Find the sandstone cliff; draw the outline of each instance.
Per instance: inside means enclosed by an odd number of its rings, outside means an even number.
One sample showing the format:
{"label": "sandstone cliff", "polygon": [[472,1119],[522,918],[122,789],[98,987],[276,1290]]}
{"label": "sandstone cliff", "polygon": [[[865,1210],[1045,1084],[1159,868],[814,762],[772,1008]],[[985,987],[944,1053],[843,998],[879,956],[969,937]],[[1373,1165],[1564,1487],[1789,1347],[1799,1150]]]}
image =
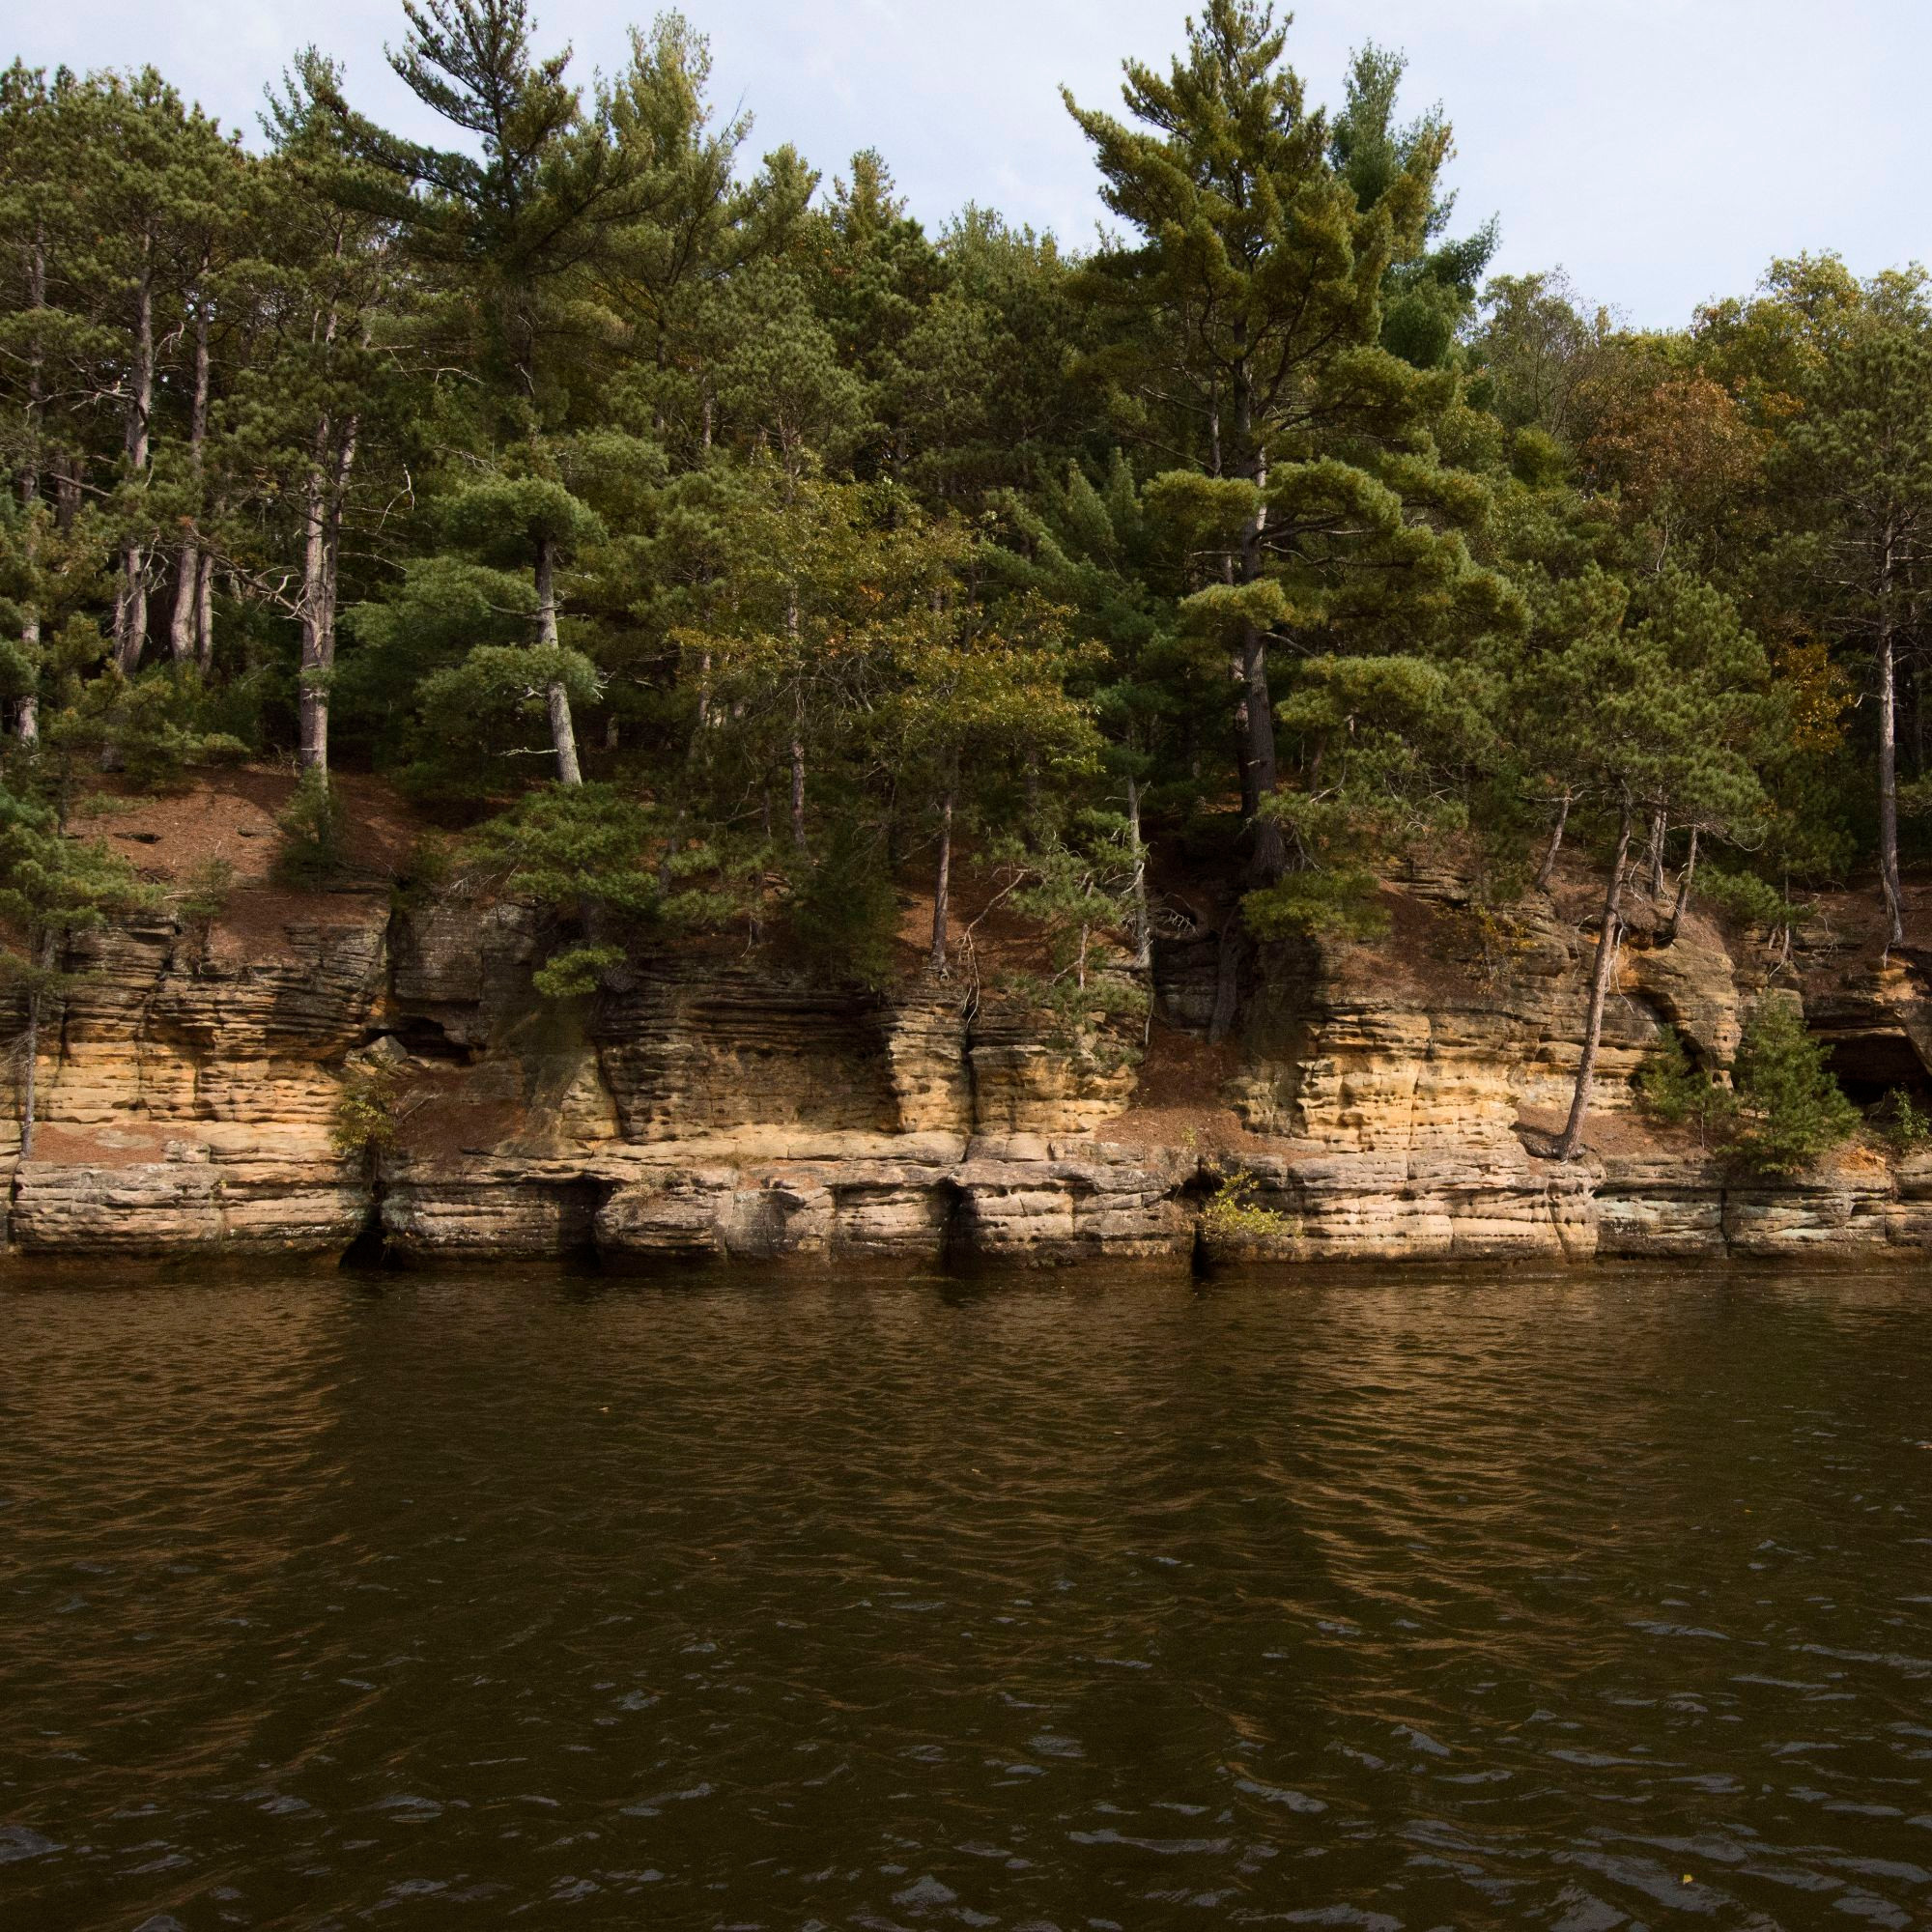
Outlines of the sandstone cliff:
{"label": "sandstone cliff", "polygon": [[[1144,1059],[1140,1021],[1071,1041],[996,987],[911,976],[888,996],[814,985],[731,947],[692,946],[638,960],[602,995],[560,1006],[531,990],[544,938],[526,909],[456,895],[396,904],[387,887],[291,896],[257,864],[210,930],[162,910],[93,938],[71,963],[86,974],[43,1040],[36,1157],[13,1165],[7,1238],[15,1254],[359,1251],[420,1260],[595,1253],[609,1259],[879,1257],[968,1261],[1192,1256],[1220,1245],[1288,1259],[1770,1254],[1932,1245],[1932,1159],[1891,1163],[1861,1145],[1789,1186],[1741,1185],[1689,1138],[1660,1139],[1631,1113],[1631,1077],[1667,1024],[1713,1062],[1735,1047],[1742,1014],[1774,978],[1802,990],[1808,1015],[1856,1079],[1922,1081],[1932,1054],[1932,1005],[1913,960],[1879,965],[1849,942],[1790,961],[1693,916],[1668,944],[1639,925],[1625,947],[1605,1036],[1591,1157],[1564,1166],[1543,1156],[1573,1079],[1593,942],[1585,892],[1535,899],[1502,922],[1477,914],[1452,870],[1393,883],[1385,895],[1389,933],[1373,943],[1284,945],[1242,958],[1236,1037],[1214,1048],[1204,1038],[1226,959],[1215,932],[1178,933],[1158,950]],[[346,1088],[379,1092],[396,1134],[379,1153],[342,1152],[333,1137]],[[1202,1208],[1232,1173],[1262,1216],[1229,1227]]]}

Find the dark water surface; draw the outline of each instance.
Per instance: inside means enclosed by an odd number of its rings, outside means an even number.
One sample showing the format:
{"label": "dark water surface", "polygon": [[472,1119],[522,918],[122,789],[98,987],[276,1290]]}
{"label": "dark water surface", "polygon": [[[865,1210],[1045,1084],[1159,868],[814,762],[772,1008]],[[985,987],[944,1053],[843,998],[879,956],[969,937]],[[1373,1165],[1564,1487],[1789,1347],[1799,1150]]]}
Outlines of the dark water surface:
{"label": "dark water surface", "polygon": [[1548,1926],[1932,1926],[1932,1269],[1808,1275],[1729,1270],[1314,1274],[1188,1285],[1117,1274],[965,1287],[923,1279],[656,1286],[533,1275],[181,1283],[99,1275],[0,1290],[0,1926],[21,1928],[575,1925],[663,1927]]}

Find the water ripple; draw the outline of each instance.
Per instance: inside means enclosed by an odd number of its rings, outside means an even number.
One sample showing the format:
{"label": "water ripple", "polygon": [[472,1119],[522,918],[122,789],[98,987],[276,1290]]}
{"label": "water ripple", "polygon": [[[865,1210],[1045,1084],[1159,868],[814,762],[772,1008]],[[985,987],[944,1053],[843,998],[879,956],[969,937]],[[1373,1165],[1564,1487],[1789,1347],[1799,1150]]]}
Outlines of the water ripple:
{"label": "water ripple", "polygon": [[969,1287],[933,1280],[587,1282],[531,1273],[355,1285],[331,1278],[11,1287],[0,1304],[0,1923],[48,1928],[462,1926],[511,1916],[589,1926],[1258,1925],[1804,1928],[1844,1917],[1899,1928],[1932,1922],[1932,1604],[1923,1411],[1932,1321],[1921,1274],[1512,1270],[1226,1280],[1205,1293],[1129,1273]]}

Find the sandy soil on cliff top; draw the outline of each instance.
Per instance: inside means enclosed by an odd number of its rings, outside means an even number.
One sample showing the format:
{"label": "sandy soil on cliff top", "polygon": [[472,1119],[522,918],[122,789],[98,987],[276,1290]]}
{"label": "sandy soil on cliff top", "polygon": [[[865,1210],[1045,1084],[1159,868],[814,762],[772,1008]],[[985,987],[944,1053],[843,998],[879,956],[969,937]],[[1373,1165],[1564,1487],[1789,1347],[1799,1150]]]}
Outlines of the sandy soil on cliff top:
{"label": "sandy soil on cliff top", "polygon": [[371,899],[386,899],[391,883],[407,867],[423,828],[387,783],[366,774],[335,774],[331,781],[343,810],[348,869],[338,885],[327,891],[290,891],[271,876],[283,835],[277,821],[296,791],[297,778],[286,768],[251,765],[203,775],[190,790],[151,795],[108,779],[75,808],[71,822],[76,835],[103,838],[150,885],[178,890],[211,861],[223,861],[234,869],[226,903],[209,941],[211,955],[232,962],[277,963],[294,958],[287,932],[290,925],[330,927],[363,923],[371,915]]}
{"label": "sandy soil on cliff top", "polygon": [[[204,774],[189,791],[149,794],[108,779],[75,808],[72,823],[77,833],[102,838],[149,881],[175,886],[197,867],[219,858],[233,867],[238,888],[268,885],[281,836],[276,820],[297,790],[293,772],[266,764]],[[364,774],[336,774],[330,782],[343,805],[348,858],[358,888],[384,887],[405,867],[421,832],[420,824],[385,781]]]}

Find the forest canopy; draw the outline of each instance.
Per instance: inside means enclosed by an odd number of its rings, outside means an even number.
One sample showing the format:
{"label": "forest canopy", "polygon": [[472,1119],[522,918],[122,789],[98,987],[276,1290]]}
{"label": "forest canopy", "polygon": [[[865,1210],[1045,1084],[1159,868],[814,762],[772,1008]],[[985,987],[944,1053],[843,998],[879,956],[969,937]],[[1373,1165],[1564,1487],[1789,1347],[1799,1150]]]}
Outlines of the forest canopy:
{"label": "forest canopy", "polygon": [[829,175],[714,108],[703,34],[675,13],[634,31],[622,71],[586,84],[517,0],[406,0],[391,65],[446,132],[417,144],[371,121],[326,51],[298,53],[243,144],[148,71],[0,75],[0,691],[9,812],[27,825],[86,768],[166,785],[220,758],[292,758],[305,838],[327,864],[333,768],[381,772],[560,920],[550,987],[579,993],[652,934],[728,928],[830,975],[877,981],[909,881],[933,903],[929,969],[945,975],[955,867],[980,867],[1050,938],[1057,983],[1146,967],[1155,923],[1150,854],[1208,883],[1244,940],[1375,928],[1379,878],[1448,842],[1497,904],[1548,885],[1559,853],[1599,866],[1608,933],[1634,880],[1706,876],[1779,916],[1825,885],[1868,884],[1893,946],[1907,938],[1901,869],[1926,804],[1927,604],[1932,604],[1932,308],[1917,267],[1861,280],[1831,254],[1772,263],[1759,286],[1662,330],[1631,329],[1549,273],[1492,275],[1496,222],[1464,219],[1449,189],[1450,120],[1403,106],[1403,59],[1368,43],[1321,106],[1268,6],[1208,0],[1171,66],[1126,63],[1121,102],[1072,100],[1114,226],[1085,254],[972,205],[930,233],[867,149]]}

